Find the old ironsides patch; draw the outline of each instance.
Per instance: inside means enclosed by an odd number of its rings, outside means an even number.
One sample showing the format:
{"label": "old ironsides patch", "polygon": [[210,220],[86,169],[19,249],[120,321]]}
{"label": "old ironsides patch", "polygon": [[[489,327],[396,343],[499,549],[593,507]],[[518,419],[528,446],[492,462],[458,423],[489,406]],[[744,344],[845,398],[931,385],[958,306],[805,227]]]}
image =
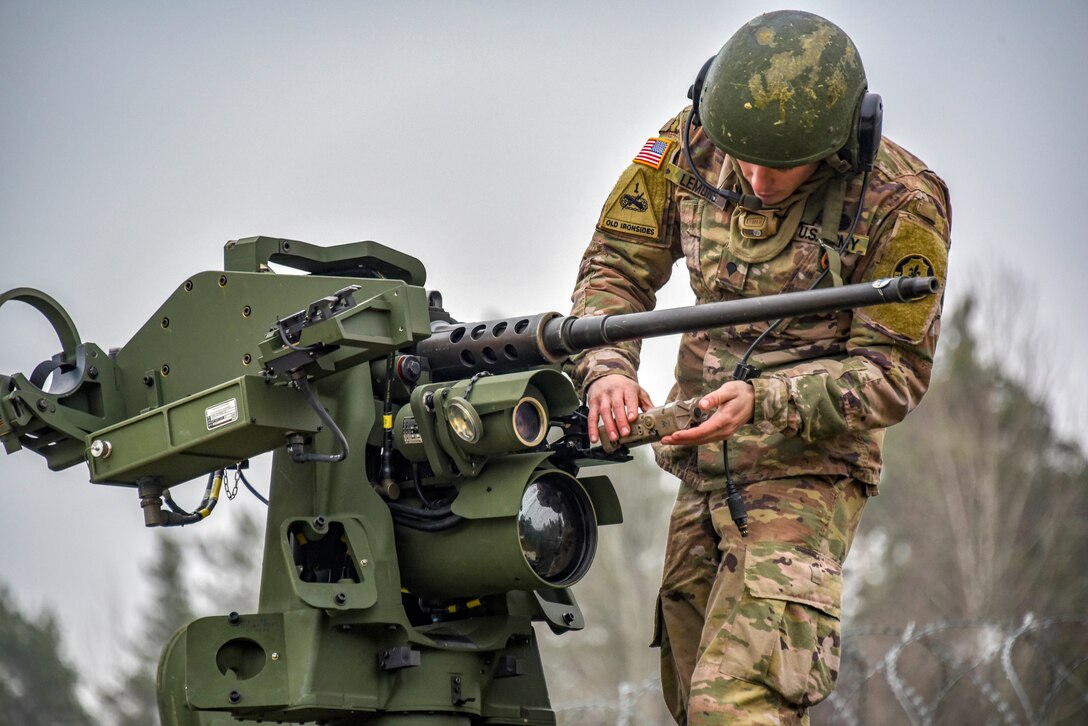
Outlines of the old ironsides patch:
{"label": "old ironsides patch", "polygon": [[633,163],[623,175],[607,200],[598,223],[598,228],[606,232],[616,232],[654,239],[661,238],[661,224],[666,202],[666,183],[660,173],[648,172]]}

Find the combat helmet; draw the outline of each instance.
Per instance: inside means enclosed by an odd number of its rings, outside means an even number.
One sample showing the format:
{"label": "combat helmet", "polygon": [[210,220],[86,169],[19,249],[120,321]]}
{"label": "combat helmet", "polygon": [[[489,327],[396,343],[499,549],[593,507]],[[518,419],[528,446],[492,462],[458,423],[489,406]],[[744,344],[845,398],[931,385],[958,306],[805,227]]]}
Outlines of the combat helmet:
{"label": "combat helmet", "polygon": [[845,158],[856,157],[859,110],[867,89],[867,79],[857,47],[841,28],[819,16],[801,11],[774,11],[753,19],[734,34],[710,62],[700,90],[693,99],[705,133],[716,146],[737,159],[769,167],[792,167],[822,159],[842,150]]}

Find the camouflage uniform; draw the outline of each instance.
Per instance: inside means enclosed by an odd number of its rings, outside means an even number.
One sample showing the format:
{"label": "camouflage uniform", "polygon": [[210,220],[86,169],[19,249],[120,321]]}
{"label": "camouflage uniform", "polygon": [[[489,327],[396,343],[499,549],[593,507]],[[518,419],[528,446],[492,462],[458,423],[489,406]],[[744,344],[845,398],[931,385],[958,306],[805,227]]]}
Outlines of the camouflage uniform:
{"label": "camouflage uniform", "polygon": [[[751,536],[742,540],[725,507],[723,442],[693,447],[655,447],[659,465],[682,480],[671,521],[659,607],[663,687],[677,723],[788,723],[805,721],[804,709],[828,696],[837,676],[843,564],[867,498],[877,492],[884,428],[901,420],[920,400],[928,384],[940,320],[940,299],[790,319],[761,341],[749,361],[762,371],[754,381],[755,416],[726,442],[728,463],[748,509]],[[852,243],[838,259],[821,246],[824,213],[826,199],[840,178],[825,163],[802,189],[796,232],[768,245],[731,233],[732,204],[722,209],[704,200],[675,168],[686,169],[677,134],[687,111],[661,129],[656,148],[666,147],[664,157],[631,164],[610,196],[580,267],[572,313],[581,316],[649,310],[655,306],[655,291],[668,281],[674,261],[684,258],[698,303],[809,289],[825,265],[837,266],[845,284],[904,274],[945,277],[951,215],[946,187],[921,161],[885,138],[866,192],[865,206]],[[706,394],[730,379],[735,366],[767,324],[755,323],[687,334],[682,337],[670,401]],[[637,343],[587,352],[576,360],[571,372],[583,390],[600,376],[616,373],[635,379],[640,355]],[[709,182],[750,191],[733,163],[697,129],[691,143],[692,159]],[[841,232],[848,227],[861,191],[860,176],[845,185],[844,219],[833,221]]]}

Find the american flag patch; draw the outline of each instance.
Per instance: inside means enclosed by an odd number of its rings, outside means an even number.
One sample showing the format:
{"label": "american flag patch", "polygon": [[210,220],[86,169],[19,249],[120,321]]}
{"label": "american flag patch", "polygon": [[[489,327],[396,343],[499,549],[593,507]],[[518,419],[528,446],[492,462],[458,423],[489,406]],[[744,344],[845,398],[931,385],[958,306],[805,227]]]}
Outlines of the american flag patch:
{"label": "american flag patch", "polygon": [[670,140],[653,137],[648,140],[633,160],[636,163],[642,164],[656,169],[660,169],[662,165],[670,147],[673,142]]}

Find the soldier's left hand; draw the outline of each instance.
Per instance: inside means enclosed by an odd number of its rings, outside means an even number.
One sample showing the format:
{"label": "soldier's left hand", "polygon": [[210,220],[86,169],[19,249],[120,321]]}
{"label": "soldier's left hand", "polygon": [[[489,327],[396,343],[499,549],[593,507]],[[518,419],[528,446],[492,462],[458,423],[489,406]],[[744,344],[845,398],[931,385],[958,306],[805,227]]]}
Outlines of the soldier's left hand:
{"label": "soldier's left hand", "polygon": [[750,383],[742,381],[730,381],[714,391],[701,398],[698,405],[704,410],[717,409],[707,420],[697,426],[674,433],[661,439],[661,444],[690,446],[724,440],[730,436],[741,426],[751,421],[754,411],[754,389]]}

